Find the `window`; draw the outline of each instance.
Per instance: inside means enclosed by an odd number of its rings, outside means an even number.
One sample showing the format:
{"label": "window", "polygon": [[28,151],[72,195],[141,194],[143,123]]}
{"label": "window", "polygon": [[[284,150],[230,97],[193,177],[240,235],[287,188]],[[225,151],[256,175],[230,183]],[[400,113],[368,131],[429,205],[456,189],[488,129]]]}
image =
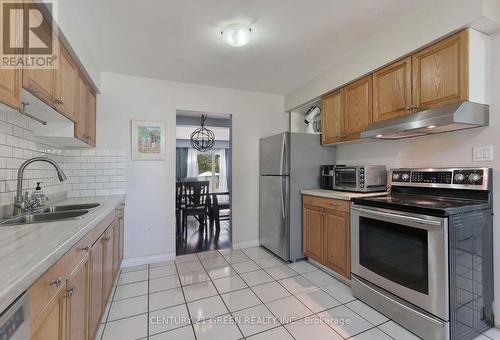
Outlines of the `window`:
{"label": "window", "polygon": [[203,153],[199,153],[197,158],[199,178],[209,181],[211,190],[213,192],[219,191],[220,175],[220,155],[216,154],[212,151]]}

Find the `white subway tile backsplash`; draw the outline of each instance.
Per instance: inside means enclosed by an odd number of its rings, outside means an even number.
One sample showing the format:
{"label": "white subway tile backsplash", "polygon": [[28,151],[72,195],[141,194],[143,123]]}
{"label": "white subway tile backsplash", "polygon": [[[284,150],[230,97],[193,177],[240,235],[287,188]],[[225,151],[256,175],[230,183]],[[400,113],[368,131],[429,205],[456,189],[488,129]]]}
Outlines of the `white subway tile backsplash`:
{"label": "white subway tile backsplash", "polygon": [[17,186],[17,169],[27,159],[38,156],[47,156],[59,163],[66,173],[68,180],[62,183],[58,181],[55,170],[49,164],[37,162],[29,165],[25,171],[25,180],[23,184],[23,190],[33,191],[37,182],[43,182],[42,187],[47,194],[66,191],[69,197],[79,197],[100,195],[121,194],[125,193],[125,150],[65,149],[34,136],[33,132],[29,129],[30,123],[29,119],[14,112],[8,112],[0,111],[0,205],[13,204],[15,193]]}

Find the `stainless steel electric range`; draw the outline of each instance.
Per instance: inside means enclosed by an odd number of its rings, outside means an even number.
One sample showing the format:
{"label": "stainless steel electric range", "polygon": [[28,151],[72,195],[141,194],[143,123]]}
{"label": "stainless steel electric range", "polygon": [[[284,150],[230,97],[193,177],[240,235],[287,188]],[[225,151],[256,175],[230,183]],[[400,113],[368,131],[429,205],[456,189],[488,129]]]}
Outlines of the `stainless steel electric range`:
{"label": "stainless steel electric range", "polygon": [[352,288],[354,296],[372,306],[424,339],[472,339],[493,325],[492,303],[493,299],[492,184],[492,168],[432,168],[428,169],[393,169],[390,174],[391,192],[388,196],[356,198],[351,211],[351,252]]}

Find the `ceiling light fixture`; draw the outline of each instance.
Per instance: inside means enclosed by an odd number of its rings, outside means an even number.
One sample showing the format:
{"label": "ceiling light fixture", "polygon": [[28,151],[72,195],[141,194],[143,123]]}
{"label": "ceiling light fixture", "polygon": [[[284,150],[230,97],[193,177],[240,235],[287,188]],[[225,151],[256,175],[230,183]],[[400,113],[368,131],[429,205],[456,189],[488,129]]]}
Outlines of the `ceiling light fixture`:
{"label": "ceiling light fixture", "polygon": [[232,24],[223,28],[220,33],[228,45],[235,47],[240,47],[246,45],[250,40],[250,36],[252,31],[251,27],[241,24]]}
{"label": "ceiling light fixture", "polygon": [[436,127],[436,125],[430,125],[426,127],[429,129],[437,128]]}
{"label": "ceiling light fixture", "polygon": [[376,134],[376,138],[380,138],[384,136],[382,134],[378,134],[377,136]]}

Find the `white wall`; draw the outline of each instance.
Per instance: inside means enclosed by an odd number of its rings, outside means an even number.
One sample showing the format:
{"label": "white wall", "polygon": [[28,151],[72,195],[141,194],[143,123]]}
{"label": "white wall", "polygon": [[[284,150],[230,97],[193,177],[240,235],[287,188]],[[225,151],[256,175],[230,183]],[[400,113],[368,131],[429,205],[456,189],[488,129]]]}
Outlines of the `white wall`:
{"label": "white wall", "polygon": [[388,23],[363,43],[359,44],[344,61],[332,67],[305,84],[285,95],[285,109],[289,111],[298,107],[357,78],[369,73],[380,67],[429,43],[451,32],[467,26],[473,27],[486,33],[490,33],[500,28],[500,22],[492,21],[497,18],[500,20],[500,7],[488,0],[443,0],[434,2],[431,6],[423,7],[420,12],[401,13],[401,16]]}
{"label": "white wall", "polygon": [[[492,98],[490,109],[490,126],[466,131],[395,141],[375,141],[361,142],[337,146],[337,162],[344,164],[383,164],[390,168],[403,166],[408,167],[449,166],[492,166],[494,170],[494,241],[495,295],[497,300],[495,310],[497,324],[500,320],[500,270],[500,134],[500,66],[499,62],[492,62],[491,87]],[[494,145],[494,162],[472,162],[472,147],[480,145]],[[500,60],[500,32],[492,37],[492,60]]]}
{"label": "white wall", "polygon": [[[175,158],[176,110],[189,110],[233,114],[233,243],[251,242],[258,239],[258,196],[259,138],[284,131],[287,125],[286,116],[283,109],[283,96],[247,92],[128,76],[118,74],[102,73],[103,94],[98,97],[97,142],[99,148],[110,149],[122,149],[126,151],[125,162],[127,178],[127,198],[125,236],[125,258],[137,258],[160,254],[172,255],[175,251]],[[131,161],[130,152],[130,119],[153,120],[162,120],[166,122],[167,161]]]}

